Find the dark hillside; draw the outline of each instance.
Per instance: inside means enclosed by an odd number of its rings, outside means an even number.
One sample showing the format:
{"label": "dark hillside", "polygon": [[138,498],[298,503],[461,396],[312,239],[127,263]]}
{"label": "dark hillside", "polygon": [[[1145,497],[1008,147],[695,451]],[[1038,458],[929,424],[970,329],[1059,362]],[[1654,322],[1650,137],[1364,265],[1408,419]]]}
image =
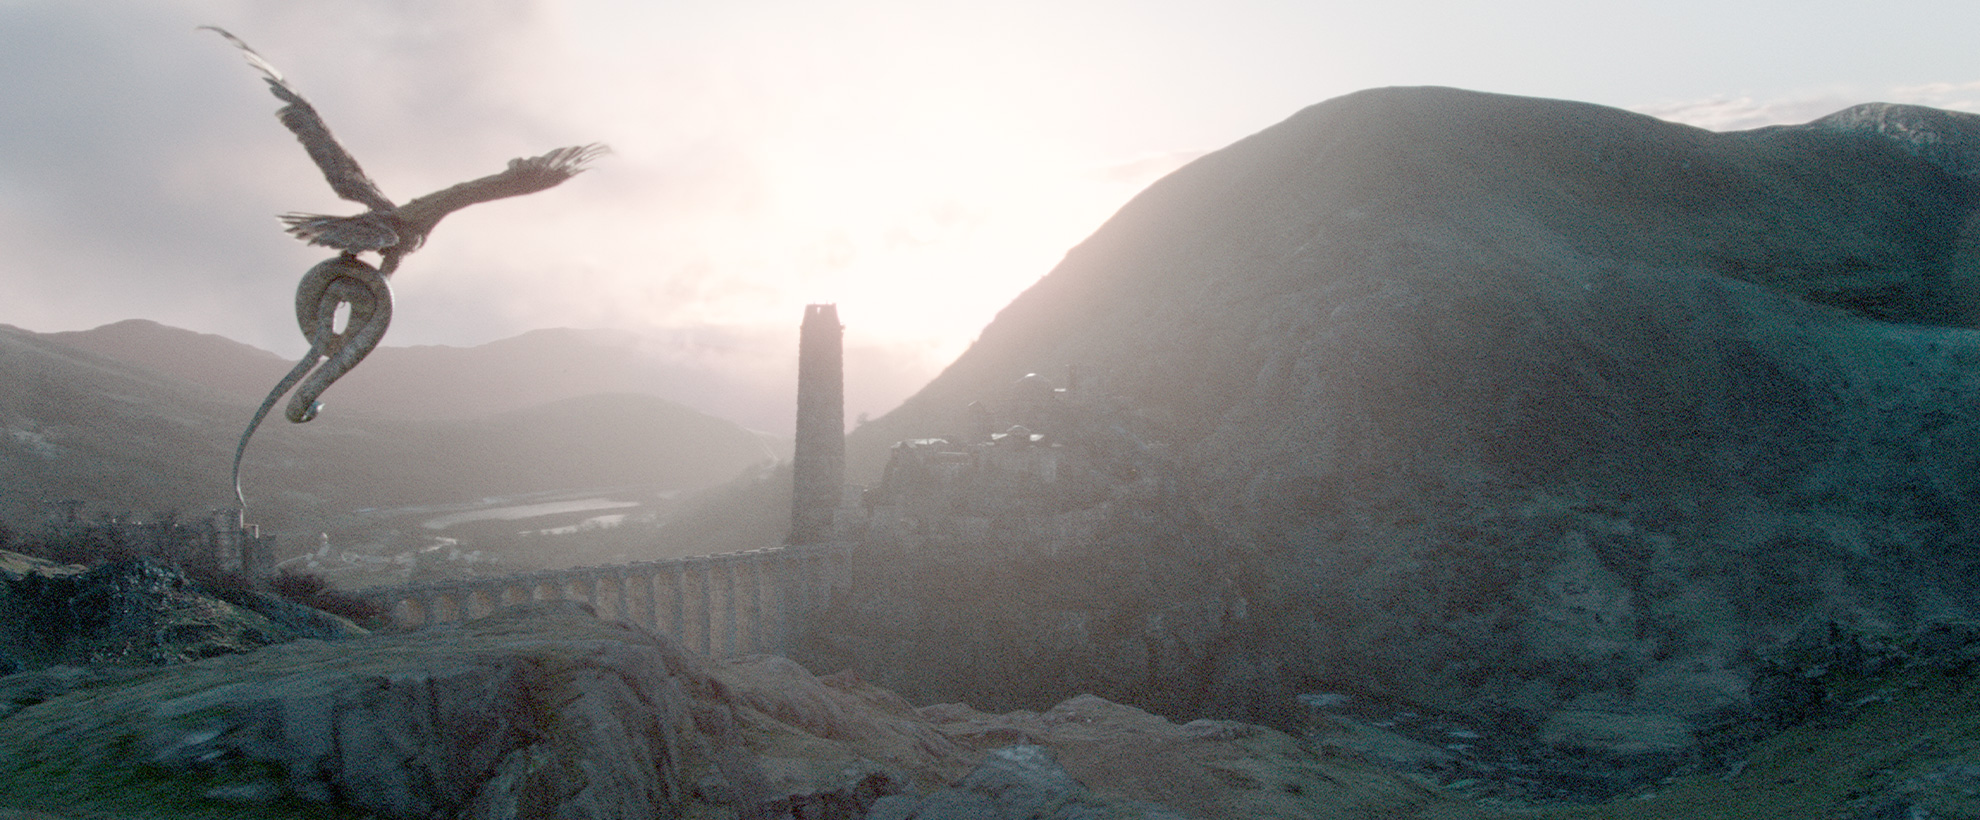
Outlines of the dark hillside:
{"label": "dark hillside", "polygon": [[270,352],[212,334],[204,334],[160,324],[149,320],[131,319],[83,331],[70,331],[41,334],[49,341],[156,372],[181,382],[209,387],[223,397],[257,402],[295,364]]}
{"label": "dark hillside", "polygon": [[[1616,313],[1675,287],[1643,280],[1656,271],[1750,283],[1869,318],[1964,327],[1973,319],[1976,260],[1965,227],[1974,189],[1962,166],[1920,159],[1903,139],[1879,137],[1877,123],[1907,116],[1956,138],[1968,132],[1970,115],[1902,108],[1847,112],[1804,126],[1718,134],[1595,105],[1422,88],[1373,90],[1330,101],[1189,165],[1145,191],[997,317],[973,347],[926,389],[858,435],[866,473],[877,473],[874,445],[957,426],[963,404],[993,394],[1026,372],[1056,373],[1069,363],[1106,376],[1109,389],[1177,412],[1184,437],[1200,438],[1252,389],[1266,362],[1316,329],[1315,307],[1356,309],[1376,301],[1458,302],[1447,309]],[[1509,333],[1523,316],[1472,315],[1469,322]],[[1648,293],[1592,294],[1597,286],[1626,286],[1640,280]],[[1550,324],[1588,326],[1587,316],[1544,316]],[[1667,294],[1689,313],[1689,295]],[[1527,306],[1466,304],[1481,299]]]}
{"label": "dark hillside", "polygon": [[[1396,88],[1333,99],[1186,167],[1145,191],[997,317],[965,355],[901,408],[855,432],[849,449],[864,481],[877,477],[887,442],[970,429],[969,401],[1006,414],[1010,385],[1029,371],[1056,377],[1073,364],[1166,463],[1162,496],[1115,496],[1083,552],[1046,555],[1012,535],[1015,563],[895,579],[903,590],[852,602],[825,636],[833,655],[911,694],[1009,704],[1086,690],[1171,713],[1295,720],[1297,692],[1353,692],[1462,716],[1530,738],[1587,737],[1592,720],[1660,726],[1681,750],[1752,708],[1751,671],[1773,645],[1831,624],[1900,629],[1970,615],[1980,587],[1980,426],[1974,205],[1975,116],[1914,108],[1867,105],[1804,125],[1718,134],[1598,106],[1433,88]],[[913,658],[989,657],[965,684]],[[1576,749],[1599,758],[1622,742],[1596,734]]]}
{"label": "dark hillside", "polygon": [[197,510],[217,505],[224,478],[216,479],[215,462],[224,470],[232,445],[223,450],[214,434],[226,426],[244,423],[245,412],[188,383],[57,343],[11,326],[0,326],[0,477],[0,521],[32,521],[49,512],[43,503],[73,498],[146,505],[136,508]]}

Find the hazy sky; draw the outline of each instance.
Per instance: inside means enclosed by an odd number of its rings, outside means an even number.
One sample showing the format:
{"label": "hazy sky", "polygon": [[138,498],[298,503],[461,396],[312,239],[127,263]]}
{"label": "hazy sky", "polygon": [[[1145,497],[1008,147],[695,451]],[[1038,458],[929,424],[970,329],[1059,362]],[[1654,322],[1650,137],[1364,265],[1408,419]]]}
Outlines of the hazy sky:
{"label": "hazy sky", "polygon": [[995,313],[1144,185],[1192,157],[1267,127],[1305,106],[1365,87],[1426,84],[1591,101],[1725,129],[1808,119],[1857,102],[1885,99],[1980,111],[1980,65],[1969,39],[1980,27],[1980,3],[1663,0],[1659,3],[1173,0],[952,3],[929,0],[654,2],[650,0],[342,0],[333,3],[194,0],[0,0],[0,322],[50,332],[139,317],[224,335],[293,356],[306,346],[292,325],[291,292],[300,273],[328,254],[282,235],[274,214],[292,210],[350,213],[271,114],[278,105],[235,51],[196,24],[231,28],[286,72],[390,197],[402,201],[558,146],[604,140],[616,149],[590,172],[548,192],[473,207],[449,217],[393,277],[399,308],[387,344],[475,344],[543,326],[702,329],[713,338],[792,346],[803,303],[837,302],[851,343],[892,347],[916,384],[959,352]]}

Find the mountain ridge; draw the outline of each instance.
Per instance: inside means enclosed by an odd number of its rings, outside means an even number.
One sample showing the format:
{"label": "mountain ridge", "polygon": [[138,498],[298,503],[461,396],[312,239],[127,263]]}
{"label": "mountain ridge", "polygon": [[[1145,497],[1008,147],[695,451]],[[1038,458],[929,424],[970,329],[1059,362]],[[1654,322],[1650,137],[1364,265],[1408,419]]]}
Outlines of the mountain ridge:
{"label": "mountain ridge", "polygon": [[[1168,713],[1286,723],[1302,714],[1298,693],[1346,692],[1489,723],[1538,727],[1591,714],[1662,720],[1697,737],[1756,708],[1755,669],[1775,646],[1829,629],[1908,628],[1974,616],[1980,463],[1957,443],[1980,433],[1980,334],[1973,329],[1980,269],[1980,195],[1955,159],[1980,146],[1973,114],[1871,108],[1806,125],[1717,133],[1590,104],[1435,88],[1390,88],[1332,99],[1194,162],[1149,187],[985,328],[978,343],[902,407],[851,434],[847,461],[861,478],[879,475],[887,442],[1003,428],[1024,409],[1012,386],[1027,373],[1079,372],[1092,427],[1114,425],[1150,446],[1135,469],[1158,471],[1146,494],[1127,484],[1091,512],[1099,538],[1074,548],[1014,534],[1057,525],[1005,515],[953,534],[906,506],[904,548],[1014,556],[993,570],[946,569],[945,586],[869,565],[876,580],[825,627],[820,663],[842,663],[911,697],[1017,705],[1083,690]],[[1026,647],[1019,669],[963,676],[955,667],[1000,645]],[[1913,150],[1938,139],[1943,157]]]}
{"label": "mountain ridge", "polygon": [[[472,346],[438,345],[382,346],[325,394],[324,404],[335,411],[443,420],[468,418],[593,393],[642,393],[670,399],[774,437],[788,438],[794,427],[796,323],[789,328],[734,328],[714,326],[636,331],[606,328],[540,328]],[[295,361],[221,336],[176,328],[145,319],[130,319],[89,329],[44,334],[65,344],[212,388],[226,396],[258,403]],[[881,412],[917,386],[924,368],[913,351],[859,342],[846,346],[848,414]]]}
{"label": "mountain ridge", "polygon": [[[726,378],[706,365],[691,338],[675,339],[671,351],[630,330],[542,328],[475,346],[430,345],[381,347],[326,393],[325,406],[352,412],[437,420],[470,418],[593,393],[644,393],[702,406],[703,411],[755,422],[758,430],[782,429],[759,409],[768,402],[769,378],[747,375],[762,368],[759,361],[740,368],[745,378]],[[258,403],[295,361],[219,335],[181,329],[144,319],[130,319],[90,329],[43,334],[56,341],[220,391],[224,396]]]}
{"label": "mountain ridge", "polygon": [[[726,481],[752,465],[775,460],[785,443],[665,398],[648,394],[620,392],[562,396],[537,404],[481,410],[473,418],[440,420],[341,408],[306,425],[270,424],[259,430],[242,464],[252,523],[313,542],[320,531],[345,544],[381,537],[377,524],[352,518],[360,510],[462,502],[552,491],[636,486],[667,493]],[[236,440],[265,386],[243,377],[230,394],[225,382],[242,362],[284,372],[289,364],[268,353],[218,337],[140,321],[108,326],[104,333],[46,334],[0,326],[0,467],[10,480],[0,483],[0,522],[25,530],[52,512],[47,503],[71,498],[112,513],[190,512],[234,506],[227,475]],[[136,363],[108,354],[145,351]],[[206,375],[205,383],[190,381],[172,371]]]}
{"label": "mountain ridge", "polygon": [[[1721,134],[1593,104],[1428,88],[1373,89],[1314,105],[1267,129],[1195,161],[1151,185],[996,317],[973,346],[895,413],[924,416],[937,401],[953,409],[1003,388],[980,374],[995,369],[1004,384],[1028,371],[1055,372],[1081,357],[1044,348],[1100,342],[1102,322],[1124,338],[1123,322],[1162,327],[1197,325],[1194,311],[1154,317],[1151,299],[1224,307],[1237,297],[1225,278],[1235,261],[1271,251],[1285,255],[1260,269],[1270,287],[1292,287],[1299,256],[1351,245],[1364,257],[1306,261],[1363,267],[1412,253],[1411,245],[1449,240],[1423,233],[1433,221],[1494,226],[1496,239],[1473,250],[1516,263],[1528,255],[1558,266],[1561,248],[1542,246],[1533,236],[1564,235],[1580,260],[1701,269],[1876,318],[1965,325],[1975,302],[1973,286],[1943,271],[1978,267],[1966,229],[1945,220],[1968,211],[1974,183],[1957,179],[1895,139],[1862,138],[1865,133],[1905,132],[1907,107],[1859,106],[1803,126],[1778,126]],[[1794,162],[1860,162],[1875,165],[1882,194],[1844,197],[1836,182],[1791,167]],[[950,418],[895,432],[904,420],[892,413],[875,420],[873,432],[895,439],[938,433]],[[1760,224],[1740,209],[1795,198],[1809,202],[1778,222]],[[1849,225],[1851,246],[1831,258],[1807,259],[1796,247],[1828,247],[1832,225]],[[1265,156],[1310,139],[1289,167],[1259,167]],[[1276,213],[1264,203],[1274,198],[1298,200],[1319,219]],[[1695,207],[1706,212],[1700,231],[1677,230],[1677,215]],[[1920,272],[1910,287],[1849,271],[1889,270],[1896,281]],[[1973,128],[1974,115],[1935,111],[1931,117]],[[1318,194],[1298,194],[1322,168],[1329,179]],[[1350,163],[1332,154],[1389,144]],[[1101,354],[1119,357],[1147,343],[1138,339]],[[1617,216],[1593,222],[1579,215],[1597,207]],[[1655,138],[1624,143],[1632,128],[1647,129]],[[1866,225],[1892,228],[1893,241],[1880,241]],[[1844,293],[1823,290],[1832,281],[1855,288]],[[1092,322],[1060,322],[1058,315],[1093,317]],[[1217,202],[1177,212],[1181,202]],[[1121,305],[1133,305],[1147,315],[1127,316]],[[869,456],[860,474],[878,474]],[[1327,134],[1307,133],[1324,120]]]}

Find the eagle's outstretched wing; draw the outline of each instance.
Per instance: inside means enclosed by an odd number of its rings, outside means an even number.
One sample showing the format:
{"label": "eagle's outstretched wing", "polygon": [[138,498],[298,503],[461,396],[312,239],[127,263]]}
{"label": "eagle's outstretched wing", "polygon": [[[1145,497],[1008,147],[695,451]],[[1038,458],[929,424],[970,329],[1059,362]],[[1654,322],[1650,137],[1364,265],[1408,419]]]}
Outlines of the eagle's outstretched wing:
{"label": "eagle's outstretched wing", "polygon": [[281,215],[280,219],[286,224],[288,233],[311,244],[352,252],[380,251],[400,245],[402,238],[394,227],[390,218],[375,212],[368,212],[352,216],[338,216],[291,212]]}
{"label": "eagle's outstretched wing", "polygon": [[447,214],[476,203],[527,194],[551,188],[583,171],[589,162],[610,150],[605,145],[593,144],[560,148],[536,157],[510,160],[507,170],[453,186],[414,199],[399,207],[397,215],[422,235]]}
{"label": "eagle's outstretched wing", "polygon": [[248,62],[262,73],[273,94],[288,104],[278,111],[278,119],[297,137],[339,197],[362,204],[373,210],[390,210],[395,206],[363,171],[355,159],[338,143],[311,104],[295,91],[275,67],[238,37],[216,26],[200,26],[225,38],[244,53]]}

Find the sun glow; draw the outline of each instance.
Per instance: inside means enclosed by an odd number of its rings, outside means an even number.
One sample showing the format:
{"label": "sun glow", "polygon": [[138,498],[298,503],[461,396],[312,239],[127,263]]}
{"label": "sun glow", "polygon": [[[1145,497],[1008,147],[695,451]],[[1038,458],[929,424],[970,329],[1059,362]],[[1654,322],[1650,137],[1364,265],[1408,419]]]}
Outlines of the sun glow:
{"label": "sun glow", "polygon": [[782,262],[794,274],[788,292],[802,302],[839,302],[844,316],[860,318],[852,333],[929,346],[933,355],[951,359],[1004,305],[1052,267],[1064,253],[1107,218],[1136,188],[1107,180],[1047,146],[972,123],[931,122],[884,140],[853,139],[791,145],[771,163],[768,175],[776,203],[770,221],[790,242]]}
{"label": "sun glow", "polygon": [[[998,310],[1042,275],[1138,190],[1182,161],[1142,163],[1134,174],[1118,173],[1123,157],[1073,139],[1036,119],[1037,101],[1017,98],[1038,87],[1010,83],[1010,57],[981,62],[839,19],[829,33],[773,24],[721,54],[664,33],[654,39],[626,37],[648,13],[615,6],[618,16],[604,15],[600,6],[567,19],[564,61],[576,73],[613,77],[609,87],[572,80],[568,87],[591,89],[542,114],[611,143],[618,152],[570,187],[588,201],[559,205],[556,215],[475,214],[488,221],[517,220],[494,230],[518,238],[506,248],[461,248],[458,268],[484,280],[544,235],[558,238],[539,256],[580,287],[513,300],[494,309],[537,316],[535,324],[614,326],[795,325],[804,303],[837,302],[848,325],[848,344],[892,345],[919,352],[933,371],[960,353]],[[995,49],[965,42],[961,50],[983,55]],[[425,285],[449,291],[469,286],[463,281]],[[511,292],[542,291],[517,278]],[[620,22],[609,31],[596,28],[601,18]]]}

